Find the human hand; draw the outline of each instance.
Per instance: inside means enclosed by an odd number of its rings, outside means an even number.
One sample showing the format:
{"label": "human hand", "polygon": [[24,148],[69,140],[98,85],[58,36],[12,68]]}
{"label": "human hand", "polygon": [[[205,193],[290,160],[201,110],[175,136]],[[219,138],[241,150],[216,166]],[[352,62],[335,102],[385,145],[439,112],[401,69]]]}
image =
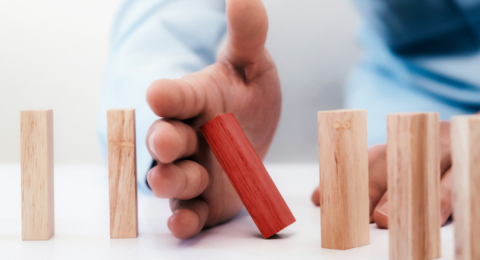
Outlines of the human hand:
{"label": "human hand", "polygon": [[215,64],[177,80],[160,79],[152,83],[147,91],[146,98],[150,107],[155,114],[162,118],[153,123],[147,134],[146,143],[151,156],[157,161],[158,165],[152,168],[148,174],[147,179],[154,195],[160,198],[169,198],[173,214],[168,220],[167,226],[175,237],[183,239],[191,237],[198,233],[204,228],[215,226],[229,220],[240,211],[243,205],[200,132],[199,127],[220,114],[229,112],[233,113],[258,154],[263,159],[270,145],[279,121],[281,105],[280,85],[275,64],[264,46],[268,29],[268,18],[261,0],[227,0],[227,23],[228,43]]}
{"label": "human hand", "polygon": [[[368,152],[369,172],[369,187],[370,209],[370,221],[376,223],[381,228],[388,228],[387,178],[386,145],[382,144],[371,147]],[[452,189],[451,166],[452,162],[451,157],[450,134],[450,122],[440,122],[440,154],[441,166],[440,164],[441,174],[440,190],[441,198],[441,223],[444,224],[452,213]],[[320,200],[319,189],[317,186],[312,195],[312,200],[314,204],[318,206]]]}

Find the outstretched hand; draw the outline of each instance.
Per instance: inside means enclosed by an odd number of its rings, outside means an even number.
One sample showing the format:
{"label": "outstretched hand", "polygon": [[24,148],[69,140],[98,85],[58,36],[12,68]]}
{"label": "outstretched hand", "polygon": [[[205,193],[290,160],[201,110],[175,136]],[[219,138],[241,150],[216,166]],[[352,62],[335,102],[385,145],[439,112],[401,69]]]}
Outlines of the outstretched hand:
{"label": "outstretched hand", "polygon": [[220,114],[230,112],[234,114],[259,156],[263,159],[271,143],[280,117],[281,101],[280,85],[275,65],[264,45],[268,29],[268,18],[261,0],[227,0],[227,24],[228,42],[216,63],[198,72],[187,75],[181,79],[174,80],[162,79],[153,82],[147,91],[146,98],[150,107],[155,114],[162,118],[153,123],[147,134],[146,143],[151,156],[157,161],[158,165],[152,168],[146,178],[155,196],[170,199],[170,204],[173,214],[168,221],[168,227],[174,236],[182,239],[192,237],[204,228],[221,224],[236,215],[242,207],[241,201],[199,131],[199,127]]}

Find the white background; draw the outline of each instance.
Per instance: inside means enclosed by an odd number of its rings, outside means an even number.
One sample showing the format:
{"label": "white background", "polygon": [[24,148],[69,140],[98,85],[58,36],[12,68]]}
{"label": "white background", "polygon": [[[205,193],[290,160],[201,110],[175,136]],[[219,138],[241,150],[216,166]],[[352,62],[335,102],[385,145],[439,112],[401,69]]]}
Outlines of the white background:
{"label": "white background", "polygon": [[[19,110],[54,108],[55,163],[102,163],[94,127],[102,79],[108,53],[108,39],[110,26],[120,1],[114,0],[44,0],[40,1],[24,0],[0,0],[0,162],[18,162],[20,157],[19,142]],[[342,107],[342,87],[346,74],[358,55],[355,45],[355,30],[358,19],[351,3],[346,0],[308,0],[296,1],[264,0],[270,18],[270,28],[267,45],[277,63],[282,83],[284,99],[282,116],[278,132],[267,160],[287,162],[294,161],[317,161],[316,111]]]}

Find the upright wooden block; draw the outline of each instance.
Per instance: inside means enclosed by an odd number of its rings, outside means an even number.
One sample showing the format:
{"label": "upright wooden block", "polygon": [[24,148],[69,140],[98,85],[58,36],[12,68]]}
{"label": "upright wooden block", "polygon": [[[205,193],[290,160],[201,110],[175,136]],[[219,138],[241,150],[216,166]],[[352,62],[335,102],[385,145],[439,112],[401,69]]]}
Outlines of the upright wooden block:
{"label": "upright wooden block", "polygon": [[440,229],[441,225],[440,212],[440,188],[439,123],[438,113],[406,113],[404,114],[391,114],[387,116],[388,129],[387,152],[388,192],[388,213],[390,260],[405,260],[430,259],[439,258],[441,254],[440,241]]}
{"label": "upright wooden block", "polygon": [[453,184],[453,196],[455,235],[455,259],[460,260],[475,260],[480,259],[480,116],[465,116],[453,117],[451,135],[452,153],[453,165],[452,163]]}
{"label": "upright wooden block", "polygon": [[295,219],[257,154],[232,113],[228,113],[220,115],[203,125],[200,129],[205,138],[236,191],[264,238],[270,237],[294,222]]}
{"label": "upright wooden block", "polygon": [[107,111],[108,151],[109,184],[110,206],[110,234],[111,238],[136,238],[138,234],[137,188],[136,168],[135,113],[135,109],[111,109]]}
{"label": "upright wooden block", "polygon": [[37,111],[21,111],[21,190],[22,212],[22,240],[49,240],[54,234],[54,183],[53,170],[54,166],[53,153],[53,110],[41,110]]}
{"label": "upright wooden block", "polygon": [[370,240],[368,178],[368,153],[367,130],[367,110],[336,110],[318,112],[319,161],[320,179],[321,238],[321,246],[324,248],[344,250],[369,244]]}

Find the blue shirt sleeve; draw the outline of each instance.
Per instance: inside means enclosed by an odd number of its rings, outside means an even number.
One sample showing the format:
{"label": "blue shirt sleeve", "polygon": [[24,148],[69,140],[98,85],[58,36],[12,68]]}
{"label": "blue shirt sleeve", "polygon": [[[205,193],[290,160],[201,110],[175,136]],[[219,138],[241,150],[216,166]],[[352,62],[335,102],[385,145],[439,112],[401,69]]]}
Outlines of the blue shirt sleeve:
{"label": "blue shirt sleeve", "polygon": [[368,110],[369,144],[386,142],[386,117],[388,113],[429,111],[440,113],[441,120],[449,120],[451,116],[477,112],[480,108],[480,75],[477,71],[480,67],[480,0],[353,0],[363,19],[359,36],[363,51],[363,56],[350,74],[346,86],[345,107],[350,108],[363,108]]}
{"label": "blue shirt sleeve", "polygon": [[217,49],[226,32],[225,0],[150,0],[136,1],[130,0],[122,3],[113,24],[110,47],[111,51],[108,60],[101,96],[96,128],[98,133],[104,158],[107,158],[106,110],[110,108],[136,108],[137,177],[140,190],[150,192],[146,185],[146,175],[152,163],[152,159],[146,149],[145,140],[147,131],[150,125],[159,118],[150,111],[145,99],[146,89],[153,81],[162,78],[179,78],[186,74],[195,72],[215,62]]}

